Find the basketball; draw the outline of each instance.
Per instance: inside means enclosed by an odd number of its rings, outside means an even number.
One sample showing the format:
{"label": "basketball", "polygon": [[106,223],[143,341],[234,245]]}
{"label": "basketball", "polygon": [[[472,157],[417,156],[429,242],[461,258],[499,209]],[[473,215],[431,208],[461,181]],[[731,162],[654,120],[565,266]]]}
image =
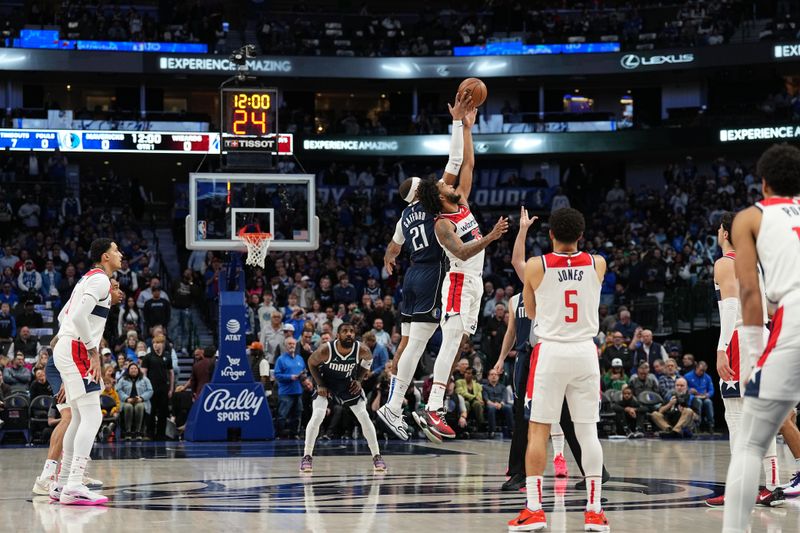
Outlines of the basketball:
{"label": "basketball", "polygon": [[485,101],[488,94],[487,88],[483,81],[477,78],[467,78],[459,84],[458,92],[462,97],[470,95],[472,96],[473,103],[475,107],[481,106]]}

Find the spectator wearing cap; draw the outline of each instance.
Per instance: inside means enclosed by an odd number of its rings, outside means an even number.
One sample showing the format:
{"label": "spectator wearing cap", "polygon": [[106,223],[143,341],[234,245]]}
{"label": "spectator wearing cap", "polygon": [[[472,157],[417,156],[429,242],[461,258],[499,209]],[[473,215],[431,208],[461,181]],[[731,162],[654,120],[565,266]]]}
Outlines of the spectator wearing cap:
{"label": "spectator wearing cap", "polygon": [[607,346],[602,353],[602,357],[603,367],[607,369],[611,367],[614,360],[619,360],[626,373],[629,373],[633,367],[633,355],[629,347],[625,342],[624,333],[617,331],[611,333],[612,344]]}
{"label": "spectator wearing cap", "polygon": [[0,353],[8,353],[8,349],[16,336],[17,332],[16,319],[11,313],[9,304],[4,302],[5,303],[0,304]]}
{"label": "spectator wearing cap", "polygon": [[25,365],[25,356],[21,353],[17,353],[3,371],[3,382],[10,387],[12,393],[21,392],[28,392],[29,387],[32,380],[31,372]]}
{"label": "spectator wearing cap", "polygon": [[303,275],[300,280],[300,283],[295,285],[290,295],[294,295],[296,299],[297,305],[306,310],[310,309],[316,297],[315,290],[311,287],[309,283],[311,279],[308,275]]}
{"label": "spectator wearing cap", "polygon": [[334,302],[338,304],[344,304],[346,305],[357,301],[357,292],[354,286],[349,281],[349,277],[345,274],[340,278],[339,283],[333,288],[334,296]]}
{"label": "spectator wearing cap", "polygon": [[714,385],[710,376],[706,373],[708,364],[704,361],[699,361],[693,372],[689,372],[684,375],[690,392],[700,403],[700,415],[702,422],[708,431],[713,431],[715,426],[714,407],[711,399],[714,394]]}
{"label": "spectator wearing cap", "polygon": [[42,287],[42,278],[40,273],[35,270],[33,259],[25,259],[24,266],[18,277],[17,282],[18,289],[21,293],[26,295],[31,298],[35,298],[39,296],[40,291]]}
{"label": "spectator wearing cap", "polygon": [[0,303],[7,303],[12,309],[16,307],[19,301],[19,298],[16,293],[13,289],[10,282],[4,282],[2,288],[0,292]]}
{"label": "spectator wearing cap", "polygon": [[382,292],[381,288],[378,284],[377,280],[374,276],[370,275],[367,279],[366,286],[363,290],[363,294],[369,296],[371,300],[373,305],[378,301],[382,300]]}
{"label": "spectator wearing cap", "polygon": [[29,328],[27,326],[19,328],[18,335],[10,347],[8,352],[9,358],[14,354],[22,353],[25,359],[33,362],[41,346],[38,337],[32,335]]}
{"label": "spectator wearing cap", "polygon": [[113,353],[108,347],[104,347],[101,351],[101,365],[105,367],[107,365],[113,365]]}
{"label": "spectator wearing cap", "polygon": [[642,361],[637,368],[637,373],[629,381],[629,385],[633,391],[634,395],[638,398],[643,391],[650,391],[655,393],[659,393],[659,385],[657,379],[650,372],[650,365],[646,362]]}
{"label": "spectator wearing cap", "polygon": [[614,325],[613,329],[622,333],[626,339],[633,339],[635,331],[640,326],[631,320],[631,315],[628,310],[624,310],[619,313],[619,321]]}
{"label": "spectator wearing cap", "polygon": [[675,361],[677,366],[681,366],[681,361],[682,359],[680,347],[676,344],[672,344],[667,347],[668,357]]}
{"label": "spectator wearing cap", "polygon": [[306,374],[306,364],[297,351],[297,341],[292,337],[286,339],[286,351],[278,357],[273,374],[278,384],[278,398],[279,402],[278,417],[278,427],[281,434],[293,437],[298,434],[300,419],[302,415],[302,391],[301,380]]}
{"label": "spectator wearing cap", "polygon": [[286,349],[286,344],[290,338],[296,340],[295,335],[296,331],[294,325],[288,323],[282,324],[282,331],[284,336],[282,346],[283,351],[287,350]]}
{"label": "spectator wearing cap", "polygon": [[16,323],[18,328],[26,327],[38,329],[43,327],[43,316],[37,312],[36,313],[34,301],[29,299],[25,303],[22,309],[18,314],[16,318]]}
{"label": "spectator wearing cap", "polygon": [[675,359],[670,358],[665,363],[664,374],[659,377],[659,393],[664,400],[669,400],[675,389],[675,381],[681,376],[678,372],[678,365]]}
{"label": "spectator wearing cap", "polygon": [[657,359],[663,360],[667,358],[667,352],[661,344],[654,341],[652,331],[648,329],[644,329],[636,332],[633,340],[635,343],[633,362],[634,366],[638,367],[641,362],[646,362],[652,366],[653,362]]}
{"label": "spectator wearing cap", "polygon": [[603,376],[602,380],[603,390],[622,390],[622,388],[628,384],[629,380],[627,373],[624,369],[622,359],[616,358],[610,362],[610,368]]}

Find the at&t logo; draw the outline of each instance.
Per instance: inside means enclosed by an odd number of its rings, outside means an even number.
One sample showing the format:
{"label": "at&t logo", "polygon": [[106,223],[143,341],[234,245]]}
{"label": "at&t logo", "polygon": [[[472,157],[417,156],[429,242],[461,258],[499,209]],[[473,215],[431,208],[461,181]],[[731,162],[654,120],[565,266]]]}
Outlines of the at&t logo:
{"label": "at&t logo", "polygon": [[228,332],[225,336],[224,340],[229,341],[239,341],[242,335],[238,334],[241,328],[240,322],[235,319],[231,319],[226,322],[225,326]]}

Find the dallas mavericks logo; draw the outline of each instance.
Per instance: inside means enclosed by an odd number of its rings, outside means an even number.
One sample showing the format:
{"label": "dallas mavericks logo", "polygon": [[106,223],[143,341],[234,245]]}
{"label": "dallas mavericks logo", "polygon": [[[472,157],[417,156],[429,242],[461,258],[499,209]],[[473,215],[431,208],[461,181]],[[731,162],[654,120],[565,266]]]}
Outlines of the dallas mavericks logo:
{"label": "dallas mavericks logo", "polygon": [[241,358],[233,358],[226,354],[226,358],[228,361],[228,365],[222,369],[221,374],[222,376],[229,377],[234,381],[236,381],[245,375],[247,371],[239,369]]}
{"label": "dallas mavericks logo", "polygon": [[240,329],[240,325],[238,321],[234,319],[230,319],[226,324],[226,328],[230,334],[236,334]]}
{"label": "dallas mavericks logo", "polygon": [[263,395],[257,395],[251,390],[242,390],[237,397],[232,397],[230,391],[226,389],[217,389],[207,395],[203,405],[204,411],[208,413],[216,413],[217,421],[221,422],[232,421],[249,421],[251,416],[255,417],[258,413],[262,405],[265,398]]}

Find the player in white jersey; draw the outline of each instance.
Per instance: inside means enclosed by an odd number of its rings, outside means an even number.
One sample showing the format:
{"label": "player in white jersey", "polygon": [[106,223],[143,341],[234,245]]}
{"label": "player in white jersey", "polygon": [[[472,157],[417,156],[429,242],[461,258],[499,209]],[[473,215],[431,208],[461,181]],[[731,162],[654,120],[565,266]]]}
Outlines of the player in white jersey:
{"label": "player in white jersey", "polygon": [[[422,179],[415,177],[403,181],[399,188],[400,196],[410,205],[404,209],[392,239],[388,245],[384,259],[384,266],[389,276],[393,273],[395,262],[406,242],[410,251],[411,266],[404,272],[401,318],[401,341],[394,359],[394,369],[389,388],[389,398],[376,414],[386,428],[399,438],[405,440],[409,438],[409,429],[402,416],[403,400],[428,341],[437,329],[441,311],[438,295],[445,269],[442,251],[435,238],[435,215],[426,212],[419,201],[418,189]],[[472,105],[471,97],[462,98],[457,93],[454,105],[447,104],[453,120],[450,154],[442,180],[452,185],[461,176],[460,193],[468,195],[471,187],[474,156],[472,145],[471,128],[475,123],[476,110]],[[470,146],[465,158],[464,145]]]}
{"label": "player in white jersey", "polygon": [[599,330],[599,307],[601,283],[606,271],[605,258],[578,251],[578,241],[582,238],[585,227],[584,216],[574,208],[565,208],[554,211],[550,218],[550,237],[553,243],[553,253],[531,258],[526,264],[523,294],[523,301],[528,317],[535,322],[534,333],[539,341],[534,347],[527,384],[526,403],[530,402],[530,418],[526,456],[527,506],[517,517],[508,522],[509,531],[537,531],[547,528],[545,513],[542,508],[543,475],[547,460],[547,446],[551,425],[560,422],[563,402],[566,398],[582,453],[582,463],[586,479],[587,502],[584,518],[584,531],[610,531],[609,525],[601,506],[603,454],[597,433],[599,417],[600,372],[596,346],[593,341]]}
{"label": "player in white jersey", "polygon": [[[444,420],[444,396],[454,363],[464,335],[472,335],[476,332],[481,306],[481,297],[483,290],[482,276],[485,248],[504,234],[508,228],[507,218],[501,217],[488,235],[482,236],[478,224],[467,203],[472,183],[472,173],[461,172],[458,189],[443,181],[424,180],[418,186],[418,196],[426,211],[436,216],[435,235],[449,261],[449,268],[442,287],[442,343],[434,365],[433,382],[426,409],[418,413],[412,413],[415,421],[432,442],[441,442],[441,437],[454,438],[455,433]],[[475,159],[471,135],[465,141],[465,159]]]}
{"label": "player in white jersey", "polygon": [[98,349],[105,327],[111,304],[111,276],[121,265],[122,254],[111,239],[99,238],[91,242],[90,259],[94,267],[81,278],[74,288],[70,298],[59,315],[59,329],[53,355],[56,367],[62,379],[67,402],[72,412],[72,418],[64,436],[61,472],[57,483],[53,484],[50,494],[64,504],[85,505],[96,505],[108,502],[106,497],[91,491],[83,483],[83,477],[95,437],[102,421],[99,396],[100,392],[101,364]]}
{"label": "player in white jersey", "polygon": [[[744,389],[744,376],[749,375],[750,368],[744,365],[740,357],[738,328],[742,327],[742,319],[738,296],[739,288],[735,273],[736,254],[732,243],[731,234],[733,214],[729,212],[723,214],[717,237],[724,255],[716,261],[714,267],[714,280],[720,315],[720,333],[717,351],[717,369],[720,376],[720,388],[725,410],[725,417],[729,432],[729,441],[732,450],[736,436],[739,432],[743,401],[742,396]],[[773,507],[783,505],[785,501],[779,478],[776,440],[772,439],[762,462],[766,483],[765,489],[761,490],[755,503]],[[759,283],[762,300],[762,322],[765,326],[768,320],[766,301],[759,271]],[[712,507],[723,506],[725,501],[724,494],[706,500],[706,504]],[[769,331],[764,327],[765,336]]]}
{"label": "player in white jersey", "polygon": [[[763,200],[739,213],[733,223],[733,244],[737,254],[735,270],[739,286],[743,324],[739,331],[739,342],[743,361],[753,368],[746,380],[744,405],[740,425],[727,475],[723,533],[741,533],[748,531],[751,510],[757,494],[761,460],[789,411],[800,401],[800,298],[800,176],[800,149],[786,144],[772,146],[759,158],[756,174],[762,178]],[[767,301],[777,306],[766,348],[763,333],[763,313],[757,266],[762,266]]]}

